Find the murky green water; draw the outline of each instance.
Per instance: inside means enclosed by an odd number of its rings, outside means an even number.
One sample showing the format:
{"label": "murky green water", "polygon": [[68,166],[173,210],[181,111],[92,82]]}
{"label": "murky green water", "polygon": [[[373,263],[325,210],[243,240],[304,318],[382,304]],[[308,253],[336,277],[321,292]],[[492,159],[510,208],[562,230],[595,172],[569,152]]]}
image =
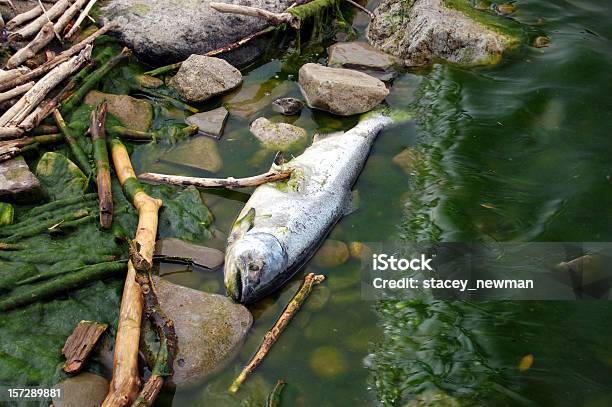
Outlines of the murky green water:
{"label": "murky green water", "polygon": [[[609,241],[612,237],[612,181],[610,127],[612,104],[612,26],[609,22],[612,4],[594,1],[548,1],[520,1],[513,17],[526,24],[537,25],[552,39],[549,48],[524,47],[510,53],[497,67],[468,69],[442,65],[404,75],[396,80],[387,101],[392,107],[413,112],[415,120],[389,129],[380,136],[356,186],[360,196],[360,209],[341,221],[330,238],[346,241],[381,241],[393,239],[459,241]],[[225,391],[298,286],[301,274],[280,293],[251,307],[256,320],[250,336],[236,359],[212,379],[199,386],[176,390],[173,405],[257,405],[279,377],[288,383],[283,397],[285,405],[302,406],[405,405],[416,394],[435,389],[459,400],[462,405],[601,406],[612,404],[611,309],[606,302],[577,303],[539,302],[374,304],[360,300],[358,262],[354,259],[336,269],[317,269],[310,264],[305,270],[326,273],[328,280],[290,325],[268,357],[235,398]],[[220,175],[242,176],[267,169],[274,152],[261,152],[247,130],[249,122],[260,115],[286,121],[272,112],[269,102],[281,96],[299,96],[295,71],[288,62],[288,49],[248,72],[243,89],[215,103],[234,103],[234,111],[219,147],[224,163]],[[216,217],[219,245],[248,194],[203,194]],[[294,123],[312,132],[349,128],[353,122],[306,109]],[[221,276],[197,271],[167,276],[173,281],[211,291],[222,291]],[[410,177],[392,162],[392,158],[408,146],[420,158]],[[204,176],[205,172],[136,160],[139,171],[152,170]],[[534,355],[534,365],[525,372],[518,369],[519,362],[527,354]],[[325,59],[324,54],[310,48],[310,60]],[[362,33],[365,22],[359,17],[353,25]],[[317,366],[320,354],[327,358],[325,367]]]}

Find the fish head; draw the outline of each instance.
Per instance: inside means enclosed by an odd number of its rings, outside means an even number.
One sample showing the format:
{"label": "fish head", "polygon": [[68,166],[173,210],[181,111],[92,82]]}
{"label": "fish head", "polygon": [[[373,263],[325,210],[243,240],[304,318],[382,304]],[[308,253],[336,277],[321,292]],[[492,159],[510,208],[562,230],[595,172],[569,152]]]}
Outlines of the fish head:
{"label": "fish head", "polygon": [[288,263],[287,252],[275,236],[268,233],[247,233],[230,244],[227,249],[225,259],[224,276],[226,291],[234,300],[243,303],[252,303],[270,292],[284,281]]}

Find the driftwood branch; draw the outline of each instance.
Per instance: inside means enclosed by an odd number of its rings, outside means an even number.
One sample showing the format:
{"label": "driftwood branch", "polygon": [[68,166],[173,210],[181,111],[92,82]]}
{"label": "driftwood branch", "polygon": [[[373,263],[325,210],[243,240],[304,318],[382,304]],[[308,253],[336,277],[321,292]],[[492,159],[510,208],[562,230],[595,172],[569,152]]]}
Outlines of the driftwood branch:
{"label": "driftwood branch", "polygon": [[54,26],[54,32],[58,35],[60,35],[79,10],[83,7],[87,0],[76,0],[57,21]]}
{"label": "driftwood branch", "polygon": [[92,111],[91,116],[90,133],[92,141],[96,171],[96,180],[99,199],[100,224],[102,228],[108,229],[111,227],[113,216],[113,203],[111,181],[108,153],[106,145],[106,136],[105,125],[107,110],[107,104],[103,103],[96,109]]}
{"label": "driftwood branch", "polygon": [[74,55],[80,52],[94,41],[100,36],[104,34],[114,27],[115,27],[115,23],[109,23],[89,36],[85,39],[77,44],[59,54],[54,58],[31,71],[18,76],[10,80],[0,82],[0,92],[28,82],[36,78],[45,74],[68,60]]}
{"label": "driftwood branch", "polygon": [[23,24],[41,15],[43,11],[39,5],[36,5],[35,7],[27,11],[17,15],[14,18],[7,22],[6,27],[9,31],[11,31]]}
{"label": "driftwood branch", "polygon": [[[113,375],[108,394],[102,406],[106,407],[117,406],[123,407],[131,403],[137,397],[140,386],[140,379],[138,367],[138,358],[140,334],[143,306],[142,291],[139,284],[136,280],[136,270],[133,264],[130,260],[124,287],[115,344],[113,371]],[[158,222],[158,211],[162,205],[162,201],[151,197],[144,192],[136,177],[126,147],[118,140],[112,140],[111,145],[111,153],[116,174],[126,194],[138,211],[139,218],[137,231],[135,239],[139,246],[139,255],[149,263],[152,263]]]}
{"label": "driftwood branch", "polygon": [[91,46],[87,46],[80,54],[69,59],[52,70],[40,80],[14,105],[0,117],[0,126],[17,126],[38,106],[49,92],[62,81],[71,75],[90,59],[91,55]]}
{"label": "driftwood branch", "polygon": [[92,8],[98,0],[90,0],[86,7],[83,10],[72,27],[66,35],[65,37],[69,39],[70,38],[74,35],[79,28],[82,22],[88,15]]}
{"label": "driftwood branch", "polygon": [[250,177],[242,178],[236,178],[230,177],[222,179],[218,178],[203,178],[171,175],[152,173],[146,173],[139,175],[139,179],[149,182],[186,186],[194,186],[202,188],[226,188],[231,189],[236,188],[253,187],[267,183],[283,180],[290,177],[292,170],[288,169],[286,170],[276,171],[272,170],[265,173]]}
{"label": "driftwood branch", "polygon": [[64,346],[62,352],[66,359],[63,368],[66,373],[76,373],[80,370],[97,343],[99,339],[106,330],[108,326],[94,321],[81,321],[66,341]]}
{"label": "driftwood branch", "polygon": [[249,374],[253,372],[262,361],[278,338],[305,301],[315,285],[320,283],[326,278],[322,275],[317,275],[310,273],[305,278],[300,288],[291,300],[279,318],[271,329],[266,334],[258,350],[241,372],[238,377],[234,380],[229,388],[229,393],[236,393],[242,384],[247,378]]}
{"label": "driftwood branch", "polygon": [[33,57],[41,50],[52,41],[54,37],[53,24],[52,22],[47,22],[41,29],[34,39],[24,47],[20,49],[8,59],[7,64],[7,68],[15,68],[19,66],[27,60]]}
{"label": "driftwood branch", "polygon": [[22,136],[23,134],[23,130],[19,128],[15,127],[0,127],[0,140],[8,140],[18,138]]}
{"label": "driftwood branch", "polygon": [[44,12],[39,17],[10,35],[9,39],[13,40],[21,38],[30,38],[37,34],[45,24],[63,14],[70,5],[70,0],[59,0],[50,8]]}
{"label": "driftwood branch", "polygon": [[353,6],[357,8],[362,11],[368,15],[370,20],[373,20],[375,17],[374,13],[365,7],[353,0],[344,0],[346,1]]}
{"label": "driftwood branch", "polygon": [[297,29],[300,27],[300,21],[290,13],[285,12],[281,13],[275,13],[264,9],[253,7],[234,4],[211,2],[210,7],[219,12],[224,13],[235,14],[261,18],[265,19],[269,24],[274,25],[288,24]]}
{"label": "driftwood branch", "polygon": [[31,70],[27,67],[20,67],[15,69],[7,70],[0,70],[0,82],[6,82],[21,76],[27,73],[31,72]]}
{"label": "driftwood branch", "polygon": [[6,101],[18,96],[22,95],[28,91],[34,86],[35,82],[32,81],[16,87],[6,92],[0,93],[0,102]]}

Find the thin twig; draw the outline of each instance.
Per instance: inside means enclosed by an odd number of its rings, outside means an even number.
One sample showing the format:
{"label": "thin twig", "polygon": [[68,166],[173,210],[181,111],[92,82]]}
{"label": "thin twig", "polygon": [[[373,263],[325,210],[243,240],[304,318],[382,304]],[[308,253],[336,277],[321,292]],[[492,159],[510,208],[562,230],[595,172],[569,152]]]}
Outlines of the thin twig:
{"label": "thin twig", "polygon": [[254,176],[242,178],[236,178],[230,177],[221,179],[219,178],[203,178],[171,175],[152,173],[145,173],[138,176],[141,180],[149,182],[186,186],[194,186],[202,188],[226,188],[231,189],[238,188],[253,187],[267,183],[283,180],[290,177],[292,170],[288,169],[277,171],[273,170],[265,173]]}
{"label": "thin twig", "polygon": [[305,278],[300,288],[291,300],[279,318],[271,329],[266,334],[258,350],[241,372],[238,377],[234,380],[229,388],[229,392],[235,394],[239,389],[242,384],[247,378],[249,374],[253,372],[262,361],[278,338],[305,301],[315,285],[321,283],[326,277],[322,275],[317,275],[310,273]]}
{"label": "thin twig", "polygon": [[353,0],[346,0],[347,2],[365,13],[368,15],[370,20],[373,20],[375,17],[374,13],[369,10],[365,7]]}

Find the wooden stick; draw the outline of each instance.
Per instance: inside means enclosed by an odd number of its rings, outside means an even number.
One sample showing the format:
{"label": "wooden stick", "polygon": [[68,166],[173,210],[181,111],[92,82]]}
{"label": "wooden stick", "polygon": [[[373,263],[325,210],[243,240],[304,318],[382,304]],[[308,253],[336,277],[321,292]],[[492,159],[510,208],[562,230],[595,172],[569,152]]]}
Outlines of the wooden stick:
{"label": "wooden stick", "polygon": [[8,140],[18,138],[22,136],[23,134],[23,130],[19,128],[15,127],[0,127],[0,140]]}
{"label": "wooden stick", "polygon": [[247,378],[249,374],[253,372],[262,361],[285,328],[307,298],[314,286],[322,282],[326,277],[322,275],[316,275],[310,272],[305,278],[300,288],[291,300],[279,318],[271,329],[266,334],[258,350],[239,375],[233,382],[229,388],[230,393],[235,394],[239,389],[242,384]]}
{"label": "wooden stick", "polygon": [[253,187],[267,183],[286,179],[290,177],[292,170],[289,169],[280,171],[271,170],[265,173],[254,176],[242,178],[236,178],[230,177],[222,179],[218,178],[204,178],[181,176],[152,173],[146,173],[139,175],[139,179],[147,182],[162,183],[174,185],[189,186],[194,186],[202,188],[226,188],[231,189],[238,188]]}
{"label": "wooden stick", "polygon": [[52,22],[47,22],[41,29],[34,39],[24,47],[18,50],[6,63],[7,68],[15,68],[19,66],[27,60],[33,57],[41,50],[52,41],[54,37],[53,24]]}
{"label": "wooden stick", "polygon": [[53,112],[54,119],[58,127],[64,136],[69,146],[79,168],[87,175],[92,175],[92,169],[89,163],[88,157],[81,148],[71,131],[66,124],[59,110],[55,109]]}
{"label": "wooden stick", "polygon": [[[136,271],[133,264],[130,260],[124,287],[115,344],[113,370],[113,375],[108,394],[102,405],[104,407],[126,406],[136,398],[140,387],[140,379],[138,365],[139,342],[143,305],[143,299],[140,286],[136,280]],[[139,216],[138,227],[135,240],[139,245],[139,253],[147,262],[152,263],[158,222],[158,211],[162,205],[162,201],[151,197],[144,192],[136,177],[126,148],[120,141],[115,139],[111,143],[111,153],[116,173],[126,195],[136,208]]]}
{"label": "wooden stick", "polygon": [[210,7],[219,12],[223,13],[236,14],[254,17],[263,18],[271,24],[274,25],[288,24],[298,30],[300,26],[300,21],[291,14],[286,12],[280,13],[276,13],[260,8],[225,3],[211,2]]}
{"label": "wooden stick", "polygon": [[21,38],[29,38],[37,34],[45,24],[63,14],[70,5],[70,0],[58,0],[52,7],[30,23],[10,35],[9,39],[13,40]]}
{"label": "wooden stick", "polygon": [[106,330],[109,325],[91,321],[86,321],[82,320],[76,327],[72,333],[67,339],[63,347],[62,352],[66,359],[63,368],[65,372],[72,374],[76,373],[80,371],[87,358],[97,343],[99,339]]}
{"label": "wooden stick", "polygon": [[98,108],[92,111],[91,116],[90,134],[92,141],[96,170],[96,181],[99,200],[100,224],[102,228],[107,229],[111,227],[113,216],[113,203],[111,182],[110,169],[106,144],[106,136],[105,125],[107,110],[107,103],[102,103]]}
{"label": "wooden stick", "polygon": [[80,25],[82,22],[88,15],[90,11],[97,1],[98,0],[90,0],[86,7],[83,10],[70,30],[66,35],[65,38],[71,38],[74,34],[78,30]]}
{"label": "wooden stick", "polygon": [[6,92],[0,93],[0,102],[6,101],[23,94],[30,90],[34,85],[36,83],[32,81],[16,87]]}
{"label": "wooden stick", "polygon": [[17,15],[14,18],[7,22],[6,26],[7,30],[11,31],[22,24],[35,18],[41,15],[43,11],[39,4],[30,10]]}
{"label": "wooden stick", "polygon": [[84,5],[87,0],[76,0],[68,9],[58,20],[54,26],[54,31],[58,36],[62,33],[69,22]]}
{"label": "wooden stick", "polygon": [[21,76],[32,71],[27,67],[20,67],[15,69],[7,70],[0,70],[0,82],[6,82]]}
{"label": "wooden stick", "polygon": [[17,126],[41,103],[44,98],[52,89],[82,66],[86,62],[90,59],[92,46],[88,45],[82,50],[80,54],[69,59],[52,70],[40,80],[13,106],[0,117],[0,126]]}
{"label": "wooden stick", "polygon": [[240,47],[248,43],[253,40],[262,36],[272,31],[277,27],[273,26],[269,26],[255,33],[245,37],[240,40],[236,42],[220,48],[210,51],[205,54],[207,56],[214,56],[231,51]]}
{"label": "wooden stick", "polygon": [[374,13],[369,10],[365,7],[355,1],[351,0],[346,0],[348,3],[362,11],[368,15],[370,20],[373,20],[375,17]]}
{"label": "wooden stick", "polygon": [[64,51],[51,60],[46,62],[30,72],[23,74],[8,81],[0,82],[0,91],[4,91],[6,90],[30,81],[40,76],[45,74],[66,61],[74,55],[80,52],[94,41],[100,36],[104,34],[117,25],[114,23],[109,23],[79,43]]}

